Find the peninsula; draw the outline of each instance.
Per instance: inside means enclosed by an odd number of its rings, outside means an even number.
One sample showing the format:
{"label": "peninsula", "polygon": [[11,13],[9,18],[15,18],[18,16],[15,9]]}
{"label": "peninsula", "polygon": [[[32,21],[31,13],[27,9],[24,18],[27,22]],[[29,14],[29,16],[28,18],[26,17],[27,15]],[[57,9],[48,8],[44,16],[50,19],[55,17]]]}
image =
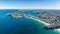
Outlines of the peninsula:
{"label": "peninsula", "polygon": [[[46,24],[46,27],[43,29],[49,30],[53,29],[57,29],[60,28],[60,16],[56,14],[45,14],[35,10],[33,10],[33,13],[38,15],[36,16],[37,15],[33,16],[29,14],[25,14],[25,13],[21,11],[22,12],[18,11],[20,12],[17,12],[8,13],[5,15],[10,16],[14,18],[26,17],[34,19],[40,21],[45,24]],[[42,12],[43,12],[43,11],[42,10]]]}

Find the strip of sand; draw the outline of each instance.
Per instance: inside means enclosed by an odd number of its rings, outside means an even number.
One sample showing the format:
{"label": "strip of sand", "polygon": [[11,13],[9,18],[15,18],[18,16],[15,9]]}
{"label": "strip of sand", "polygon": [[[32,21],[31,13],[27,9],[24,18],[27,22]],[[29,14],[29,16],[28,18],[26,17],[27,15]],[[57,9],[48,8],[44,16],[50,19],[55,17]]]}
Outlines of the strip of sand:
{"label": "strip of sand", "polygon": [[[40,22],[48,26],[49,25],[51,24],[45,22],[41,20],[30,17],[26,17],[29,18],[30,18]],[[60,32],[60,28],[56,29],[54,30]]]}
{"label": "strip of sand", "polygon": [[40,20],[32,18],[33,19],[42,23],[46,25],[50,25],[50,24]]}
{"label": "strip of sand", "polygon": [[[46,25],[50,25],[50,24],[40,20],[32,18],[33,19],[42,23]],[[60,28],[56,29],[54,30],[60,32]]]}

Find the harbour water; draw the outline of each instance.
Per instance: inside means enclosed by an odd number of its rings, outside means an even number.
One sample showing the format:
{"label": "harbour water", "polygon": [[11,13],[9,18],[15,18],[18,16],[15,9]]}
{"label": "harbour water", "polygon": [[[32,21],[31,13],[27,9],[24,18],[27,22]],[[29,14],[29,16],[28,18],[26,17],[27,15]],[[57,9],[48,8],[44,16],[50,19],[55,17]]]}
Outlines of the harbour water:
{"label": "harbour water", "polygon": [[21,17],[22,18],[13,18],[9,16],[6,16],[5,14],[11,11],[11,12],[16,11],[17,12],[19,10],[4,10],[6,11],[2,10],[1,9],[0,16],[0,34],[60,34],[58,31],[52,30],[45,30],[44,28],[45,26],[46,25],[33,19]]}

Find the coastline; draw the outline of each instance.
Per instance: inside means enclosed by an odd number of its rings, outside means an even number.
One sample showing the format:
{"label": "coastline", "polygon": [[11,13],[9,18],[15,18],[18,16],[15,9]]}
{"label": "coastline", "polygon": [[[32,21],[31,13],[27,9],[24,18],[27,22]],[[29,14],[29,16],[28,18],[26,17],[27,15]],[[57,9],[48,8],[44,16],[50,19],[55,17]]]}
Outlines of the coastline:
{"label": "coastline", "polygon": [[[23,14],[23,17],[28,18],[30,18],[37,21],[42,23],[46,25],[47,26],[52,24],[47,23],[42,20],[41,20],[37,17],[36,17],[29,15]],[[18,14],[17,16],[13,14],[10,16],[14,16],[12,17],[17,18],[22,17],[22,16]],[[56,29],[53,30],[60,32],[60,28]],[[9,15],[9,14],[10,13],[6,14]]]}
{"label": "coastline", "polygon": [[46,25],[50,25],[50,24],[40,20],[32,18],[33,19],[38,21]]}
{"label": "coastline", "polygon": [[[37,19],[31,18],[32,19],[33,19],[42,23],[46,25],[50,25],[50,24],[43,21]],[[60,28],[56,29],[54,29],[54,30],[59,32],[60,34]]]}

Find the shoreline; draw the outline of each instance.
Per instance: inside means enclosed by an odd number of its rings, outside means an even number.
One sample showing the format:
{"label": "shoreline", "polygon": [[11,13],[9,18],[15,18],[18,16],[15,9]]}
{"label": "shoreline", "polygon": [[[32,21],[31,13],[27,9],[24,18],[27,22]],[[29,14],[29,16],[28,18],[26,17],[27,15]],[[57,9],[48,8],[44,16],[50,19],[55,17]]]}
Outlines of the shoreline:
{"label": "shoreline", "polygon": [[32,18],[33,19],[38,21],[46,25],[51,25],[48,23],[44,22],[44,21]]}
{"label": "shoreline", "polygon": [[[33,19],[42,23],[46,25],[50,25],[50,24],[43,21],[37,19],[31,18],[32,19]],[[59,32],[60,34],[60,28],[56,29],[54,29],[54,30]]]}
{"label": "shoreline", "polygon": [[[52,24],[50,24],[45,22],[37,17],[36,17],[29,15],[23,14],[24,17],[33,19],[42,23],[46,25],[47,26]],[[18,14],[18,15],[14,13],[10,14],[9,12],[8,14],[5,15],[10,15],[15,18],[17,18],[22,17],[22,16]],[[56,29],[53,30],[60,32],[60,28]],[[15,15],[14,16],[14,14],[15,14]],[[16,15],[17,15],[17,16],[16,17]]]}

